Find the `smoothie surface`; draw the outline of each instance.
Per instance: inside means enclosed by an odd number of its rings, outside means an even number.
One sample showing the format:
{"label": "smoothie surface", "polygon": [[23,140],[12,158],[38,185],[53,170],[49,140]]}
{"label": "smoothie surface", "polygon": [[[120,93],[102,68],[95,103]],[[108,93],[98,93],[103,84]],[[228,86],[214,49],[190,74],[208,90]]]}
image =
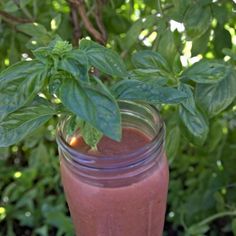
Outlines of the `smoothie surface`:
{"label": "smoothie surface", "polygon": [[103,136],[97,146],[97,150],[95,151],[91,151],[90,147],[86,144],[81,136],[80,136],[76,138],[72,138],[70,145],[77,150],[84,153],[97,155],[98,156],[107,156],[127,154],[128,153],[133,152],[138,149],[143,147],[145,144],[150,143],[151,140],[152,139],[140,131],[134,128],[123,128],[122,131],[122,138],[120,142],[115,141],[105,136]]}

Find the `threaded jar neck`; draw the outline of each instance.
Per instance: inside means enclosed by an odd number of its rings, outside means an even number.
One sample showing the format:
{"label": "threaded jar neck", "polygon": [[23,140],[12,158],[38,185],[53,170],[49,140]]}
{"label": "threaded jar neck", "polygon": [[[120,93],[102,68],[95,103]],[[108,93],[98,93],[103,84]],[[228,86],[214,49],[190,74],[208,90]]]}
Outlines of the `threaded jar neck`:
{"label": "threaded jar neck", "polygon": [[61,161],[76,175],[84,181],[94,185],[110,187],[126,185],[131,183],[137,181],[161,161],[163,155],[163,151],[165,131],[164,123],[162,121],[156,108],[152,106],[144,104],[127,101],[120,101],[119,104],[122,120],[122,128],[132,128],[138,130],[150,138],[150,142],[135,150],[128,153],[123,153],[107,155],[101,155],[97,156],[81,152],[69,145],[71,139],[77,135],[79,135],[79,130],[71,135],[68,132],[68,125],[72,118],[68,116],[60,121],[57,128],[57,140]]}

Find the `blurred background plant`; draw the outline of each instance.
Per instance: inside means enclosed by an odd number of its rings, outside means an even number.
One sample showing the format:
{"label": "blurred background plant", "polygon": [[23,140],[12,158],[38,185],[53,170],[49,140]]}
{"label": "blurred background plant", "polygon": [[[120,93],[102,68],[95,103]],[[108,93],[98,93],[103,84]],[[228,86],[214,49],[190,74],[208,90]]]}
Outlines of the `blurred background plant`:
{"label": "blurred background plant", "polygon": [[[236,235],[236,173],[234,164],[236,159],[236,77],[235,72],[236,50],[236,2],[231,0],[87,0],[46,0],[42,1],[32,0],[1,0],[0,5],[0,66],[1,70],[20,60],[30,60],[32,55],[30,50],[40,46],[45,46],[56,34],[77,46],[80,38],[87,37],[114,49],[122,56],[128,67],[131,67],[131,56],[133,52],[145,49],[159,52],[169,64],[172,72],[166,74],[177,85],[181,79],[189,82],[189,88],[193,100],[186,104],[172,106],[164,105],[159,107],[167,125],[167,138],[166,142],[171,174],[166,222],[164,235],[173,236],[192,235],[201,236]],[[60,182],[59,165],[55,141],[55,121],[51,121],[17,145],[7,148],[0,148],[0,236],[26,235],[73,235],[73,229]],[[215,60],[217,67],[208,66],[205,59]],[[151,71],[133,71],[142,77],[145,72],[148,79]],[[195,108],[195,99],[198,109],[195,114],[190,112]],[[218,80],[208,81],[217,75]],[[228,65],[222,69],[221,65]],[[143,58],[145,64],[147,59]]]}

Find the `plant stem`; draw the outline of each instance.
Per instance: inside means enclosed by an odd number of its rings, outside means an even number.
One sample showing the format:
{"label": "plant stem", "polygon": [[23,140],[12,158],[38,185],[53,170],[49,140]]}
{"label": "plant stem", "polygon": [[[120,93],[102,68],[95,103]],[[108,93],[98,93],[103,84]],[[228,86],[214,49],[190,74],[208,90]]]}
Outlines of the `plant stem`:
{"label": "plant stem", "polygon": [[75,4],[76,5],[77,5],[80,16],[84,23],[85,27],[88,31],[96,40],[98,42],[104,45],[105,44],[105,40],[102,35],[99,31],[95,29],[91,22],[86,13],[85,5],[83,0],[70,0],[70,2]]}
{"label": "plant stem", "polygon": [[217,220],[215,219],[221,218],[225,216],[236,216],[236,210],[232,211],[221,212],[216,214],[215,214],[205,219],[197,224],[197,225],[201,226],[202,225],[208,224],[212,221]]}
{"label": "plant stem", "polygon": [[7,22],[12,24],[23,23],[32,23],[33,21],[34,20],[22,18],[16,17],[4,11],[0,10],[0,17],[1,15],[3,19]]}

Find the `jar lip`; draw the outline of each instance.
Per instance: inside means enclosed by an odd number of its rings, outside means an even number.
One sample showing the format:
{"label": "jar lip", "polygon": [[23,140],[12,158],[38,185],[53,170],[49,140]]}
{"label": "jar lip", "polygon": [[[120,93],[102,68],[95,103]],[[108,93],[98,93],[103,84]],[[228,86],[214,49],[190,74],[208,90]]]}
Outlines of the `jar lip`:
{"label": "jar lip", "polygon": [[62,150],[67,152],[71,155],[77,157],[75,156],[79,156],[79,160],[83,160],[84,163],[94,163],[100,161],[109,161],[113,162],[119,160],[125,160],[141,155],[154,147],[157,148],[163,144],[164,140],[165,130],[165,126],[163,121],[159,114],[159,113],[158,109],[154,106],[149,104],[141,103],[130,101],[122,100],[121,102],[137,105],[139,105],[146,108],[151,111],[154,111],[156,116],[158,117],[158,123],[159,127],[156,133],[153,138],[149,142],[138,148],[128,153],[124,153],[108,155],[102,155],[97,156],[85,153],[75,149],[71,146],[69,144],[65,139],[63,136],[61,127],[66,120],[68,120],[71,116],[69,115],[63,118],[58,122],[56,135],[56,139],[58,144]]}

